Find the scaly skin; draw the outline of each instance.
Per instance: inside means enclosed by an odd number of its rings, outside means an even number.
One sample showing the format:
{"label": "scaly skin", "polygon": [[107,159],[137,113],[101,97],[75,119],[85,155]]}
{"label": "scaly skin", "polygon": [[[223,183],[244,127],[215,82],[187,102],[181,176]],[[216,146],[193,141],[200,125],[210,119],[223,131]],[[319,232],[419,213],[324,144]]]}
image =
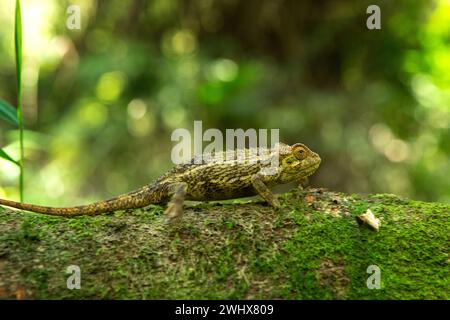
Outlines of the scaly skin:
{"label": "scaly skin", "polygon": [[[291,146],[281,143],[270,149],[260,149],[259,155],[256,149],[247,149],[236,151],[230,151],[204,155],[201,161],[197,157],[186,163],[176,166],[154,182],[135,191],[106,200],[87,205],[62,208],[41,206],[0,199],[0,205],[3,205],[33,212],[59,216],[70,217],[82,215],[93,215],[121,210],[141,208],[153,204],[169,204],[165,212],[168,220],[181,217],[184,200],[208,201],[230,199],[249,196],[258,194],[272,206],[276,208],[279,207],[279,202],[270,190],[273,186],[301,180],[313,174],[319,166],[321,161],[320,157],[300,142]],[[278,158],[278,166],[272,171],[267,171],[271,166],[273,160]]]}

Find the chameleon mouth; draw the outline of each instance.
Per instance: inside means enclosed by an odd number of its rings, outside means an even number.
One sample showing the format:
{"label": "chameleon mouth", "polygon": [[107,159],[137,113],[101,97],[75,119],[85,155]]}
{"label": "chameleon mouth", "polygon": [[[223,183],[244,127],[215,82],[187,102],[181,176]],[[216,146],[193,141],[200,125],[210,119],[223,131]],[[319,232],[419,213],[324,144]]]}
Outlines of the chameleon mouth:
{"label": "chameleon mouth", "polygon": [[311,165],[307,167],[302,170],[301,170],[303,174],[304,172],[306,177],[307,176],[311,175],[317,170],[320,165],[321,161],[321,160],[318,156],[318,161]]}
{"label": "chameleon mouth", "polygon": [[308,167],[303,170],[302,171],[308,175],[308,176],[312,174],[318,169],[319,165],[320,164],[315,164],[313,165],[312,165]]}

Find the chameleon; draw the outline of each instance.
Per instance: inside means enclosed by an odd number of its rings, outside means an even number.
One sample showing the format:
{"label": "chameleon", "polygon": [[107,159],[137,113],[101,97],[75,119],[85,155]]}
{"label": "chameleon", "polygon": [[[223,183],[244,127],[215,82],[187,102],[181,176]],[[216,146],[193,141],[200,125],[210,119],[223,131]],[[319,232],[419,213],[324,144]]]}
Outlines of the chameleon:
{"label": "chameleon", "polygon": [[185,200],[204,201],[224,200],[259,195],[270,205],[275,208],[279,208],[280,204],[276,196],[272,193],[271,188],[277,185],[285,184],[296,181],[301,182],[317,170],[321,162],[320,156],[303,144],[297,143],[290,145],[278,142],[273,148],[250,148],[207,153],[175,166],[153,182],[133,191],[105,200],[86,205],[67,207],[51,207],[17,202],[0,198],[0,205],[6,206],[33,212],[56,216],[69,217],[84,215],[94,215],[122,210],[142,208],[152,204],[157,205],[167,204],[165,211],[166,220],[170,222],[181,217],[183,212],[183,204]]}

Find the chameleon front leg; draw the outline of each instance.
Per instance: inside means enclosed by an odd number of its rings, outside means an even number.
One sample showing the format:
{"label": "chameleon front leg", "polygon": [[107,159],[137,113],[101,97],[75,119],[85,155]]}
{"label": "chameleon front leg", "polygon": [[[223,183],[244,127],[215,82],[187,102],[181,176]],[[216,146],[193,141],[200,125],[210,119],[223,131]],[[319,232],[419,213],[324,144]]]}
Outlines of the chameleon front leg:
{"label": "chameleon front leg", "polygon": [[267,186],[262,179],[261,175],[259,174],[255,174],[251,177],[251,181],[254,188],[261,197],[268,202],[271,206],[275,208],[279,208],[280,204],[277,198]]}
{"label": "chameleon front leg", "polygon": [[302,178],[298,181],[299,185],[298,184],[299,189],[303,190],[306,189],[309,184],[309,180],[308,177],[304,177]]}
{"label": "chameleon front leg", "polygon": [[171,187],[172,198],[167,207],[164,213],[165,213],[166,217],[166,221],[169,222],[178,218],[182,216],[183,210],[183,204],[185,199],[187,188],[187,184],[183,182],[179,182],[181,183],[173,184]]}

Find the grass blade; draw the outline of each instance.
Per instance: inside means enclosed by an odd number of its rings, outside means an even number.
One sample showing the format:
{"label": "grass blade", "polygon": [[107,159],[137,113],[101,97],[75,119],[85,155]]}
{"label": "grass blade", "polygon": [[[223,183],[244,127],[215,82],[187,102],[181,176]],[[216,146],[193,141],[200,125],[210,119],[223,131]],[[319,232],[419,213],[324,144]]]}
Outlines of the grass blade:
{"label": "grass blade", "polygon": [[22,82],[22,30],[21,15],[20,0],[16,0],[15,21],[15,52],[16,64],[17,86],[18,90],[20,87],[20,92],[21,94]]}
{"label": "grass blade", "polygon": [[19,121],[18,121],[16,109],[7,102],[7,101],[0,99],[0,118],[1,118],[16,126],[20,125],[19,124]]}
{"label": "grass blade", "polygon": [[19,166],[21,165],[16,161],[4,151],[5,150],[0,149],[0,158],[2,158],[11,162]]}
{"label": "grass blade", "polygon": [[20,160],[19,158],[20,170],[19,184],[20,194],[20,199],[23,203],[24,197],[24,164],[23,121],[22,98],[22,28],[21,15],[20,0],[16,0],[15,19],[15,49],[16,65],[17,87],[17,115],[19,123],[19,127],[20,153]]}

